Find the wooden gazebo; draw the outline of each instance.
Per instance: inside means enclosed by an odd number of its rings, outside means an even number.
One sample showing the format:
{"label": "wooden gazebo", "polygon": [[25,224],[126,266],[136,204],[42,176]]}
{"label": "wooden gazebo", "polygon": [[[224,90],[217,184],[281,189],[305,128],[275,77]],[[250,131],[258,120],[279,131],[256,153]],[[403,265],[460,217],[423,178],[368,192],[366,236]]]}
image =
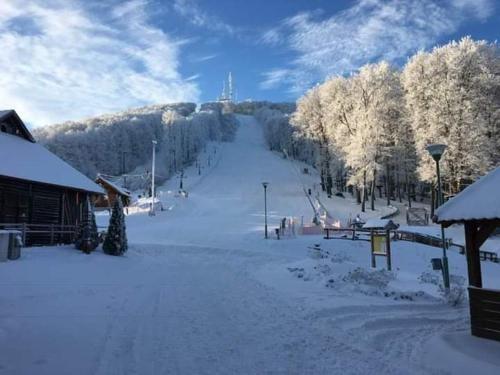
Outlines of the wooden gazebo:
{"label": "wooden gazebo", "polygon": [[468,269],[471,328],[472,335],[500,341],[500,289],[489,289],[483,288],[480,259],[480,247],[500,224],[500,202],[498,194],[500,190],[500,166],[470,186],[440,207],[433,218],[435,222],[440,223],[444,228],[453,224],[463,223],[465,232],[466,254]]}

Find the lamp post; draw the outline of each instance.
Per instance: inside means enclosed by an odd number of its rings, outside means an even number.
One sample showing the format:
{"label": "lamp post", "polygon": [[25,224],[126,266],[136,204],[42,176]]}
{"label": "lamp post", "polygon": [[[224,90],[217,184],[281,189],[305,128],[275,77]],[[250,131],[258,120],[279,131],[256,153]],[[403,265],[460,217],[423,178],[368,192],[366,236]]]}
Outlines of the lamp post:
{"label": "lamp post", "polygon": [[[442,156],[445,151],[447,146],[443,144],[431,144],[426,147],[427,150],[436,163],[436,168],[438,191],[438,195],[437,199],[438,207],[444,203],[442,191],[440,171],[440,167],[439,162]],[[444,228],[441,224],[441,234],[443,254],[442,262],[443,270],[443,280],[445,289],[449,290],[450,286],[448,260],[446,250],[445,235]]]}
{"label": "lamp post", "polygon": [[265,215],[265,239],[268,239],[268,233],[267,214],[267,187],[269,183],[267,182],[263,182],[262,185],[264,189],[264,193]]}
{"label": "lamp post", "polygon": [[152,166],[151,187],[151,192],[152,200],[150,214],[152,216],[156,215],[155,214],[155,207],[154,203],[155,193],[155,154],[157,141],[156,140],[152,140],[153,147],[152,150]]}

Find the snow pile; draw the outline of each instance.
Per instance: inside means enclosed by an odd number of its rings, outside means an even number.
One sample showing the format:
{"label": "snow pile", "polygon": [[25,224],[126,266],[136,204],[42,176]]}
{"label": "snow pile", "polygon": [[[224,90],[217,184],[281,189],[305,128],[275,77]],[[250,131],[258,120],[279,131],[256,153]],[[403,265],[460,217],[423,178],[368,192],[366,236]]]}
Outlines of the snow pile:
{"label": "snow pile", "polygon": [[[384,269],[374,269],[362,266],[344,249],[327,250],[318,243],[308,249],[308,260],[286,267],[290,274],[297,278],[307,282],[314,282],[322,287],[331,288],[336,294],[346,296],[354,294],[387,298],[397,301],[436,300],[433,296],[426,291],[418,289],[418,282],[411,289],[398,287],[398,272]],[[432,284],[436,292],[431,294],[439,295],[440,281],[438,276],[429,272],[423,272],[418,279],[420,283]],[[452,278],[457,287],[452,294],[446,295],[441,290],[442,298],[454,305],[460,304],[452,302],[460,300],[461,292],[459,285],[460,277]]]}

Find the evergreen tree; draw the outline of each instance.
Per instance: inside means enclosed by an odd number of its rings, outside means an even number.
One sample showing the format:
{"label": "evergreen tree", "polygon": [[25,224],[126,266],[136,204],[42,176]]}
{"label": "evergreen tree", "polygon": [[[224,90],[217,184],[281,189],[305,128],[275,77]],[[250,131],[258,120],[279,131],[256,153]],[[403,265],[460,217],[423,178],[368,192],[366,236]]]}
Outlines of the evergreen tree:
{"label": "evergreen tree", "polygon": [[127,251],[128,247],[126,232],[125,219],[121,199],[117,198],[114,203],[112,213],[109,224],[108,229],[105,240],[103,246],[103,250],[106,254],[118,256],[118,255],[122,255]]}
{"label": "evergreen tree", "polygon": [[99,242],[98,238],[98,234],[95,216],[93,208],[88,196],[85,203],[85,210],[82,221],[78,229],[77,234],[75,241],[75,247],[80,250],[88,254],[96,248],[97,248]]}

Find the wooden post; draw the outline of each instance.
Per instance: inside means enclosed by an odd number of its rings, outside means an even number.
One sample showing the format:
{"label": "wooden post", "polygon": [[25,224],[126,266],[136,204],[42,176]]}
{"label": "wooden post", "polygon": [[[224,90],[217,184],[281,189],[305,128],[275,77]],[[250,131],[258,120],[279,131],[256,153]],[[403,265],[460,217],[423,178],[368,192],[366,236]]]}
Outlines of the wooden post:
{"label": "wooden post", "polygon": [[391,255],[390,236],[390,232],[388,229],[386,232],[386,248],[387,256],[386,254],[387,260],[387,267],[388,271],[391,271],[392,269]]}
{"label": "wooden post", "polygon": [[371,242],[371,266],[372,268],[376,268],[376,260],[374,252],[375,252],[374,243],[374,233],[373,228],[370,232]]}
{"label": "wooden post", "polygon": [[465,222],[464,227],[465,231],[466,253],[468,271],[469,285],[479,288],[482,288],[482,284],[481,269],[479,253],[479,246],[477,240],[477,225],[471,222]]}
{"label": "wooden post", "polygon": [[50,227],[50,241],[51,245],[54,245],[54,224],[51,224]]}
{"label": "wooden post", "polygon": [[22,225],[22,234],[23,246],[26,246],[26,240],[27,236],[26,235],[27,227],[25,222],[23,222]]}

